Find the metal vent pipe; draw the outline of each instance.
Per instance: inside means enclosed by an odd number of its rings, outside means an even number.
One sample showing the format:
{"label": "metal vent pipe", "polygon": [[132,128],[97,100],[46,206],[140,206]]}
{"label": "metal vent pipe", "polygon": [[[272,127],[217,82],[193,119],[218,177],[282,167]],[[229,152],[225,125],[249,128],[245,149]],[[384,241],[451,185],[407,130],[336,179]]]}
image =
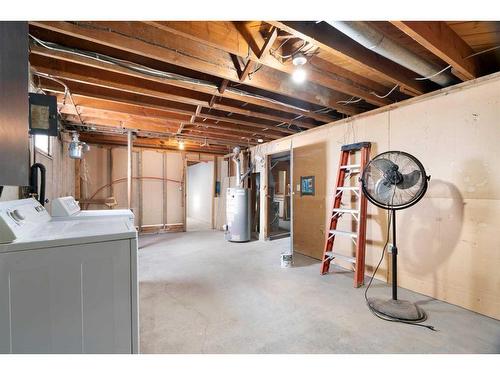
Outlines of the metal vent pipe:
{"label": "metal vent pipe", "polygon": [[[383,34],[366,23],[361,21],[325,21],[330,25],[363,46],[399,64],[423,77],[429,77],[442,70],[433,64],[426,61],[416,54],[397,44],[386,38]],[[429,79],[441,86],[447,86],[453,83],[454,77],[447,72],[443,72]]]}
{"label": "metal vent pipe", "polygon": [[235,164],[236,170],[236,179],[237,187],[242,187],[241,170],[241,160],[240,155],[241,157],[241,150],[238,146],[233,149],[233,155],[232,159]]}

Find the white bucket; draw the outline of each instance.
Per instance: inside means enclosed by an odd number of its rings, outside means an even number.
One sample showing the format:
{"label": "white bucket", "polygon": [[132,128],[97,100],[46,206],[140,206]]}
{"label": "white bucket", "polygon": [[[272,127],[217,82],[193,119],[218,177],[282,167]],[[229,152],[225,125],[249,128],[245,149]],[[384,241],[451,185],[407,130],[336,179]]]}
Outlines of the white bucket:
{"label": "white bucket", "polygon": [[288,268],[292,267],[293,263],[293,256],[292,254],[287,252],[283,252],[282,254],[281,252],[281,268]]}

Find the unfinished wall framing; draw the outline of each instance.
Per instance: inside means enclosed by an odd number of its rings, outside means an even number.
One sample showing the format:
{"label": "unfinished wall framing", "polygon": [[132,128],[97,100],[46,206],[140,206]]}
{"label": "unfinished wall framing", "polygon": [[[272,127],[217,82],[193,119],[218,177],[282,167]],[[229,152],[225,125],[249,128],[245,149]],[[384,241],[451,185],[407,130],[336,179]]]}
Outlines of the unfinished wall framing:
{"label": "unfinished wall framing", "polygon": [[[313,147],[322,143],[326,144],[326,158],[314,161],[325,171],[326,191],[321,208],[308,213],[294,209],[295,221],[302,219],[301,215],[314,215],[316,220],[326,224],[327,213],[331,207],[341,145],[358,141],[372,141],[371,157],[386,150],[404,150],[416,156],[432,177],[427,195],[416,205],[398,214],[399,268],[399,286],[500,319],[500,300],[497,295],[500,288],[500,239],[496,234],[500,220],[500,172],[496,164],[500,159],[498,118],[500,118],[500,73],[488,76],[333,123],[292,136],[254,147],[251,152],[265,161],[265,156],[292,148],[294,153],[304,147]],[[368,209],[366,265],[369,275],[380,256],[387,225],[387,212],[369,204]],[[384,280],[389,280],[388,256],[377,276]],[[303,228],[295,226],[293,235],[296,241],[305,236]],[[256,172],[266,173],[265,163],[256,163]],[[265,227],[267,212],[261,212],[261,227]],[[261,203],[264,208],[265,186],[261,187]],[[318,224],[318,236],[324,236],[324,229]],[[346,246],[345,251],[352,251],[351,246]],[[318,249],[308,249],[312,253]]]}
{"label": "unfinished wall framing", "polygon": [[[185,196],[184,192],[186,155],[182,152],[137,148],[134,147],[132,155],[132,208],[136,216],[135,225],[143,232],[185,231]],[[82,207],[90,209],[117,208],[127,208],[127,148],[120,146],[112,146],[92,144],[90,149],[80,164],[81,198]],[[111,197],[116,200],[116,204],[110,207]]]}

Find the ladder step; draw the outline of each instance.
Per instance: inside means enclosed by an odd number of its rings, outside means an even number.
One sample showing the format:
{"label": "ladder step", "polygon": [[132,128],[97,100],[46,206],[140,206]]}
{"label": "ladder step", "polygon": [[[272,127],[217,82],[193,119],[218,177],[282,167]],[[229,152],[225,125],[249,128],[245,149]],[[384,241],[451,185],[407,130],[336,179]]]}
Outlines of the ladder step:
{"label": "ladder step", "polygon": [[348,213],[359,213],[359,210],[357,209],[351,209],[339,208],[335,208],[334,207],[333,212]]}
{"label": "ladder step", "polygon": [[360,169],[361,167],[361,165],[359,164],[354,164],[350,165],[343,165],[339,167],[342,169]]}
{"label": "ladder step", "polygon": [[357,238],[357,234],[356,232],[352,232],[336,230],[330,230],[329,233],[335,235],[349,236],[353,238]]}
{"label": "ladder step", "polygon": [[361,189],[358,187],[337,187],[337,190],[348,191],[358,191]]}
{"label": "ladder step", "polygon": [[356,258],[354,257],[344,255],[335,253],[330,251],[331,252],[327,252],[324,254],[330,258],[330,259],[337,258],[351,263],[354,264],[356,263]]}

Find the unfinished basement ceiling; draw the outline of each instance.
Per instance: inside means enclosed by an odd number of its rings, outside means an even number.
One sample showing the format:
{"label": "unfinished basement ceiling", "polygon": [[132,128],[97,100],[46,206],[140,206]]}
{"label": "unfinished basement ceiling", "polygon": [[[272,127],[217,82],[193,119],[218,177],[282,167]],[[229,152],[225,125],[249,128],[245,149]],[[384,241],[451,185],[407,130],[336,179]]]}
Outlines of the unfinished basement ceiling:
{"label": "unfinished basement ceiling", "polygon": [[[126,144],[125,130],[133,130],[137,135],[133,145],[155,148],[177,149],[179,141],[184,142],[185,150],[224,154],[237,145],[246,147],[276,139],[438,89],[443,87],[409,69],[407,62],[395,62],[364,46],[326,22],[297,22],[159,21],[155,22],[30,22],[30,61],[36,84],[47,93],[57,96],[62,121],[66,128],[79,130],[84,141],[105,144]],[[367,22],[362,24],[397,46],[406,50],[450,77],[449,85],[500,70],[500,49],[488,50],[500,45],[500,22],[395,22]],[[291,59],[300,52],[306,57],[307,80],[301,84],[294,83],[291,76],[296,69]]]}

